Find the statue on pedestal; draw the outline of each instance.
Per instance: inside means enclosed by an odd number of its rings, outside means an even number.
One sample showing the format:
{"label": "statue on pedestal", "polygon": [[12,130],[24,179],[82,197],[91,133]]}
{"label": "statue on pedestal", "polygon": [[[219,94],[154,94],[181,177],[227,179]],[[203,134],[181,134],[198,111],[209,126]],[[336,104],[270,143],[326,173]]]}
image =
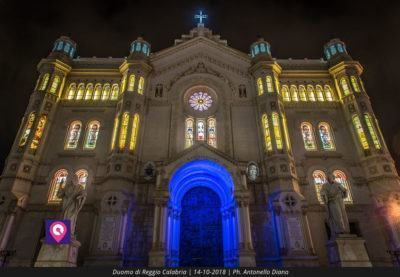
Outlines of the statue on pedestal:
{"label": "statue on pedestal", "polygon": [[347,190],[339,183],[335,181],[335,177],[332,175],[328,176],[328,181],[323,184],[320,192],[321,196],[325,203],[327,207],[329,223],[331,232],[331,239],[336,237],[341,234],[349,234],[350,232],[349,224],[344,204],[344,200],[347,196]]}

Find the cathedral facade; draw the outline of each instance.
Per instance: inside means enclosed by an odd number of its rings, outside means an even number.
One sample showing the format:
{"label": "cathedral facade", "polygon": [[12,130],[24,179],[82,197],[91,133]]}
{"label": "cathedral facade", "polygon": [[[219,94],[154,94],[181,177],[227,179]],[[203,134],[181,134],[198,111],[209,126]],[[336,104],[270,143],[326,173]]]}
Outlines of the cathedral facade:
{"label": "cathedral facade", "polygon": [[250,46],[250,55],[229,47],[227,42],[200,23],[171,47],[151,54],[151,45],[140,37],[132,42],[128,58],[83,58],[76,55],[77,44],[68,37],[59,37],[48,57],[38,63],[39,76],[0,179],[0,250],[10,254],[4,263],[8,266],[33,266],[38,258],[44,235],[44,220],[58,218],[61,208],[58,192],[74,175],[87,193],[87,199],[78,216],[75,237],[79,244],[77,266],[113,265],[138,266],[324,266],[335,264],[329,249],[331,235],[325,204],[319,191],[330,175],[348,191],[344,201],[352,237],[364,245],[366,250],[365,265],[393,266],[396,260],[389,254],[400,250],[400,181],[393,161],[388,150],[361,79],[363,67],[349,55],[344,43],[335,38],[323,47],[324,59],[273,59],[270,44],[261,38]]}

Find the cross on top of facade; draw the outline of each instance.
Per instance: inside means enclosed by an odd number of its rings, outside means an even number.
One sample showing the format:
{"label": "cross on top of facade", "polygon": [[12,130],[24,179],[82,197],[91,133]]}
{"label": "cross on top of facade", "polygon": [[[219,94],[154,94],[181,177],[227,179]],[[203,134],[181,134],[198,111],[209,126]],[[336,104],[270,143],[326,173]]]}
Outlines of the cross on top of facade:
{"label": "cross on top of facade", "polygon": [[200,11],[198,15],[197,13],[194,18],[197,19],[199,19],[198,26],[204,26],[203,22],[204,21],[202,20],[207,18],[207,15],[202,13],[202,11]]}

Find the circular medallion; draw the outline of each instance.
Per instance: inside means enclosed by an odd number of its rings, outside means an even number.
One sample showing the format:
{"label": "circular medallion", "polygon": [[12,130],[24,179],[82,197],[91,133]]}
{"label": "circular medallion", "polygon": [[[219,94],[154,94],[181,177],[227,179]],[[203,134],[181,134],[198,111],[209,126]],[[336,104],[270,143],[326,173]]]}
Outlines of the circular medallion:
{"label": "circular medallion", "polygon": [[192,94],[189,98],[189,105],[196,111],[205,111],[209,109],[212,105],[213,101],[211,96],[206,92],[199,91]]}

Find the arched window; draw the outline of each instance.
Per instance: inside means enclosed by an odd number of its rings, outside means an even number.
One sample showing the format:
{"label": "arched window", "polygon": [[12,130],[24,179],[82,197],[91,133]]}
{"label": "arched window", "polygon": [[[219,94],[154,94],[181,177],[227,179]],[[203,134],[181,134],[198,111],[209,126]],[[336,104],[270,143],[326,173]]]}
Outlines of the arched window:
{"label": "arched window", "polygon": [[119,116],[118,114],[115,118],[114,122],[114,126],[112,136],[111,145],[111,149],[114,149],[117,133],[118,129],[119,120]]}
{"label": "arched window", "polygon": [[92,99],[93,91],[93,85],[94,84],[90,83],[88,84],[87,84],[86,88],[85,95],[84,99],[86,100],[90,100]]}
{"label": "arched window", "polygon": [[120,134],[119,141],[119,147],[120,149],[124,149],[125,148],[127,133],[129,122],[129,117],[130,117],[128,112],[124,112],[122,116],[122,121]]}
{"label": "arched window", "polygon": [[267,91],[270,92],[270,93],[274,91],[273,86],[273,84],[271,76],[266,76],[266,79]]}
{"label": "arched window", "polygon": [[365,133],[362,126],[359,118],[358,115],[354,115],[352,119],[354,128],[355,128],[357,135],[358,135],[359,141],[363,149],[365,150],[369,149],[369,145],[365,135]]}
{"label": "arched window", "polygon": [[333,97],[331,87],[329,85],[325,85],[324,87],[326,100],[329,101],[333,101]]}
{"label": "arched window", "polygon": [[76,85],[75,83],[71,83],[68,89],[67,94],[67,99],[70,100],[74,99],[76,90]]}
{"label": "arched window", "polygon": [[360,92],[360,88],[359,88],[357,80],[355,76],[351,76],[351,81],[353,88],[355,92]]}
{"label": "arched window", "polygon": [[367,113],[365,113],[364,116],[366,123],[367,126],[372,139],[375,147],[377,149],[381,149],[381,145],[378,137],[374,126],[373,123],[371,116]]}
{"label": "arched window", "polygon": [[65,144],[65,149],[73,149],[77,148],[81,131],[82,127],[82,123],[79,121],[73,121],[70,125],[67,134],[67,136]]}
{"label": "arched window", "polygon": [[309,100],[314,102],[316,101],[314,89],[312,85],[307,85],[307,90],[308,98]]}
{"label": "arched window", "polygon": [[347,196],[343,199],[345,204],[352,204],[353,202],[352,196],[349,183],[345,173],[339,170],[335,170],[334,172],[333,170],[333,176],[335,177],[335,181],[341,184],[347,191]]}
{"label": "arched window", "polygon": [[308,151],[313,151],[317,150],[317,148],[314,135],[313,128],[312,124],[308,122],[305,122],[301,123],[301,131],[305,148]]}
{"label": "arched window", "polygon": [[44,75],[41,82],[39,90],[44,91],[46,89],[50,76],[47,72],[45,75],[44,73]]}
{"label": "arched window", "polygon": [[80,85],[79,83],[78,90],[76,96],[76,100],[81,100],[83,98],[84,90],[84,85],[82,82]]}
{"label": "arched window", "polygon": [[208,132],[208,144],[211,146],[216,148],[217,146],[217,139],[216,126],[216,122],[215,118],[209,118],[207,122]]}
{"label": "arched window", "polygon": [[258,78],[257,81],[258,95],[262,95],[264,92],[262,80],[261,78]]}
{"label": "arched window", "polygon": [[277,113],[275,112],[273,112],[272,115],[272,122],[274,133],[276,145],[278,150],[281,150],[283,146],[282,141],[281,131],[280,126],[279,117]]}
{"label": "arched window", "polygon": [[134,152],[135,148],[138,134],[140,118],[138,113],[135,113],[133,118],[132,129],[131,133],[130,146],[129,147],[132,152],[133,150]]}
{"label": "arched window", "polygon": [[126,74],[122,77],[121,82],[121,92],[124,92],[125,91],[126,83],[126,77],[127,79]]}
{"label": "arched window", "polygon": [[299,100],[298,91],[296,86],[295,85],[291,85],[290,88],[291,96],[292,100],[298,102]]}
{"label": "arched window", "polygon": [[265,145],[267,151],[272,151],[272,144],[270,132],[268,119],[267,114],[263,114],[262,117],[262,123],[264,135],[264,139]]}
{"label": "arched window", "polygon": [[111,89],[109,84],[108,83],[104,85],[103,88],[101,100],[108,100],[110,95],[110,91]]}
{"label": "arched window", "polygon": [[132,91],[134,90],[135,80],[135,75],[133,74],[131,74],[129,78],[128,91]]}
{"label": "arched window", "polygon": [[191,118],[187,118],[185,122],[185,148],[188,148],[193,145],[194,133],[194,120]]}
{"label": "arched window", "polygon": [[87,182],[88,174],[87,170],[83,169],[78,170],[75,174],[78,178],[78,185],[79,185],[84,189],[86,188]]}
{"label": "arched window", "polygon": [[19,143],[19,147],[23,147],[26,144],[32,129],[33,124],[35,119],[35,113],[33,112],[31,113],[30,113],[26,122],[25,127],[20,139]]}
{"label": "arched window", "polygon": [[299,86],[299,90],[300,100],[303,101],[307,101],[306,90],[304,86],[305,85],[301,85]]}
{"label": "arched window", "polygon": [[290,95],[288,87],[285,85],[283,85],[281,90],[283,99],[285,101],[290,101]]}
{"label": "arched window", "polygon": [[145,83],[144,77],[140,77],[139,79],[138,88],[138,94],[143,94],[144,90],[144,81]]}
{"label": "arched window", "polygon": [[320,138],[321,139],[322,147],[325,150],[335,150],[335,146],[334,144],[332,132],[329,124],[325,122],[321,122],[318,126]]}
{"label": "arched window", "polygon": [[349,88],[348,83],[345,77],[342,77],[340,81],[340,82],[342,89],[343,92],[345,96],[350,94],[351,93]]}
{"label": "arched window", "polygon": [[98,135],[100,127],[100,123],[97,121],[91,121],[88,125],[85,141],[84,148],[89,149],[93,149],[96,147],[96,143],[98,138]]}
{"label": "arched window", "polygon": [[38,148],[40,141],[41,138],[43,134],[46,122],[47,122],[47,115],[41,115],[33,138],[30,147],[30,149],[35,150]]}
{"label": "arched window", "polygon": [[102,89],[101,84],[96,84],[94,91],[94,94],[93,99],[95,100],[99,100],[100,98]]}
{"label": "arched window", "polygon": [[287,150],[290,151],[291,147],[290,139],[288,131],[286,118],[284,114],[282,114],[282,121],[284,134],[285,138],[286,146]]}
{"label": "arched window", "polygon": [[325,99],[324,100],[324,95],[322,87],[319,85],[316,86],[316,90],[317,100],[320,101],[324,101]]}
{"label": "arched window", "polygon": [[315,170],[313,173],[313,179],[317,197],[319,203],[324,204],[323,197],[322,199],[321,193],[321,189],[323,184],[326,183],[326,176],[324,172],[320,170]]}
{"label": "arched window", "polygon": [[198,119],[197,122],[197,140],[202,141],[206,140],[205,139],[205,126],[206,124],[204,120],[202,119]]}
{"label": "arched window", "polygon": [[67,170],[63,169],[59,169],[54,175],[52,179],[49,191],[48,199],[48,203],[51,204],[55,204],[61,202],[62,198],[61,200],[57,195],[59,190],[65,186],[67,179],[68,174]]}
{"label": "arched window", "polygon": [[118,98],[119,93],[119,89],[118,84],[114,84],[112,87],[111,100],[117,100]]}
{"label": "arched window", "polygon": [[55,94],[57,91],[60,81],[60,77],[56,75],[55,75],[52,82],[50,90],[50,94],[51,93]]}

